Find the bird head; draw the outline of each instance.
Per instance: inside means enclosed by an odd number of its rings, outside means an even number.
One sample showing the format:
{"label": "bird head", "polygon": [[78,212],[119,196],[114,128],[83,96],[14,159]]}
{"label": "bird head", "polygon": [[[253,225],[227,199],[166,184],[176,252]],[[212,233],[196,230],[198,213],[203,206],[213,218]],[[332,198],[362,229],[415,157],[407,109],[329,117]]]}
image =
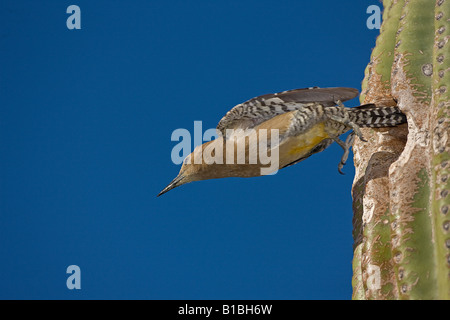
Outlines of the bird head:
{"label": "bird head", "polygon": [[207,164],[203,163],[204,162],[203,153],[204,147],[216,140],[214,140],[201,145],[196,147],[192,153],[187,156],[184,160],[181,168],[177,176],[157,195],[158,197],[167,192],[179,186],[195,181],[203,180],[208,179],[204,173],[210,169]]}

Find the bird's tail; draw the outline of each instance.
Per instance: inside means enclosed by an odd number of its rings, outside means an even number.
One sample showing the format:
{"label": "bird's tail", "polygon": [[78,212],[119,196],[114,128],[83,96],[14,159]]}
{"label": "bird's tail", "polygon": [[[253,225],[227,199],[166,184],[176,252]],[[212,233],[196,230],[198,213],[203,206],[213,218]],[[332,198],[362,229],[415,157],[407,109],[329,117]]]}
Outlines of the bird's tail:
{"label": "bird's tail", "polygon": [[388,107],[378,106],[374,104],[367,104],[349,109],[350,113],[350,117],[352,122],[361,127],[371,127],[375,128],[396,126],[407,122],[406,115],[402,113],[398,107]]}

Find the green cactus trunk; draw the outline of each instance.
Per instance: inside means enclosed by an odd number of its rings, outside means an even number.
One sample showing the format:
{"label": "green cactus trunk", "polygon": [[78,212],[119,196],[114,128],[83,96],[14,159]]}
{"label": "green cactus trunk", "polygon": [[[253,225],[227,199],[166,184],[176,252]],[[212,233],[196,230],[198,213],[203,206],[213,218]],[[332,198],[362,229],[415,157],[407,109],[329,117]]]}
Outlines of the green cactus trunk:
{"label": "green cactus trunk", "polygon": [[354,202],[354,223],[353,299],[450,299],[450,140],[450,30],[450,0],[385,0],[382,27],[366,71],[362,87],[361,103],[374,103],[382,105],[398,105],[407,116],[408,123],[399,127],[375,130],[366,128],[363,133],[369,142],[356,141],[354,147],[356,174],[352,191]]}

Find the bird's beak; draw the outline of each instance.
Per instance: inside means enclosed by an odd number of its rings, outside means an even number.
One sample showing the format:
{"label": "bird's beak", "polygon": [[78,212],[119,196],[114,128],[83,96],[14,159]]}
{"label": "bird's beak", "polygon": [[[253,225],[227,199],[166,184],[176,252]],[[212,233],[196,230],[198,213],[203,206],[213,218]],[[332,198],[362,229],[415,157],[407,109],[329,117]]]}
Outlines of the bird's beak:
{"label": "bird's beak", "polygon": [[180,182],[185,178],[183,175],[179,175],[166,187],[156,196],[158,197],[167,192],[183,184],[183,183]]}

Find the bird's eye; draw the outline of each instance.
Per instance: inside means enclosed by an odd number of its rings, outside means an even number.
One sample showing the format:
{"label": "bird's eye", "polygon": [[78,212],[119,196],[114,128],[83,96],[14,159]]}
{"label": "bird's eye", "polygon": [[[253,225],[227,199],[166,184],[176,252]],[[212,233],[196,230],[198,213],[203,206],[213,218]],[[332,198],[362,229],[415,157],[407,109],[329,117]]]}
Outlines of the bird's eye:
{"label": "bird's eye", "polygon": [[183,160],[183,164],[187,164],[191,162],[190,159],[191,159],[191,155],[189,155]]}

